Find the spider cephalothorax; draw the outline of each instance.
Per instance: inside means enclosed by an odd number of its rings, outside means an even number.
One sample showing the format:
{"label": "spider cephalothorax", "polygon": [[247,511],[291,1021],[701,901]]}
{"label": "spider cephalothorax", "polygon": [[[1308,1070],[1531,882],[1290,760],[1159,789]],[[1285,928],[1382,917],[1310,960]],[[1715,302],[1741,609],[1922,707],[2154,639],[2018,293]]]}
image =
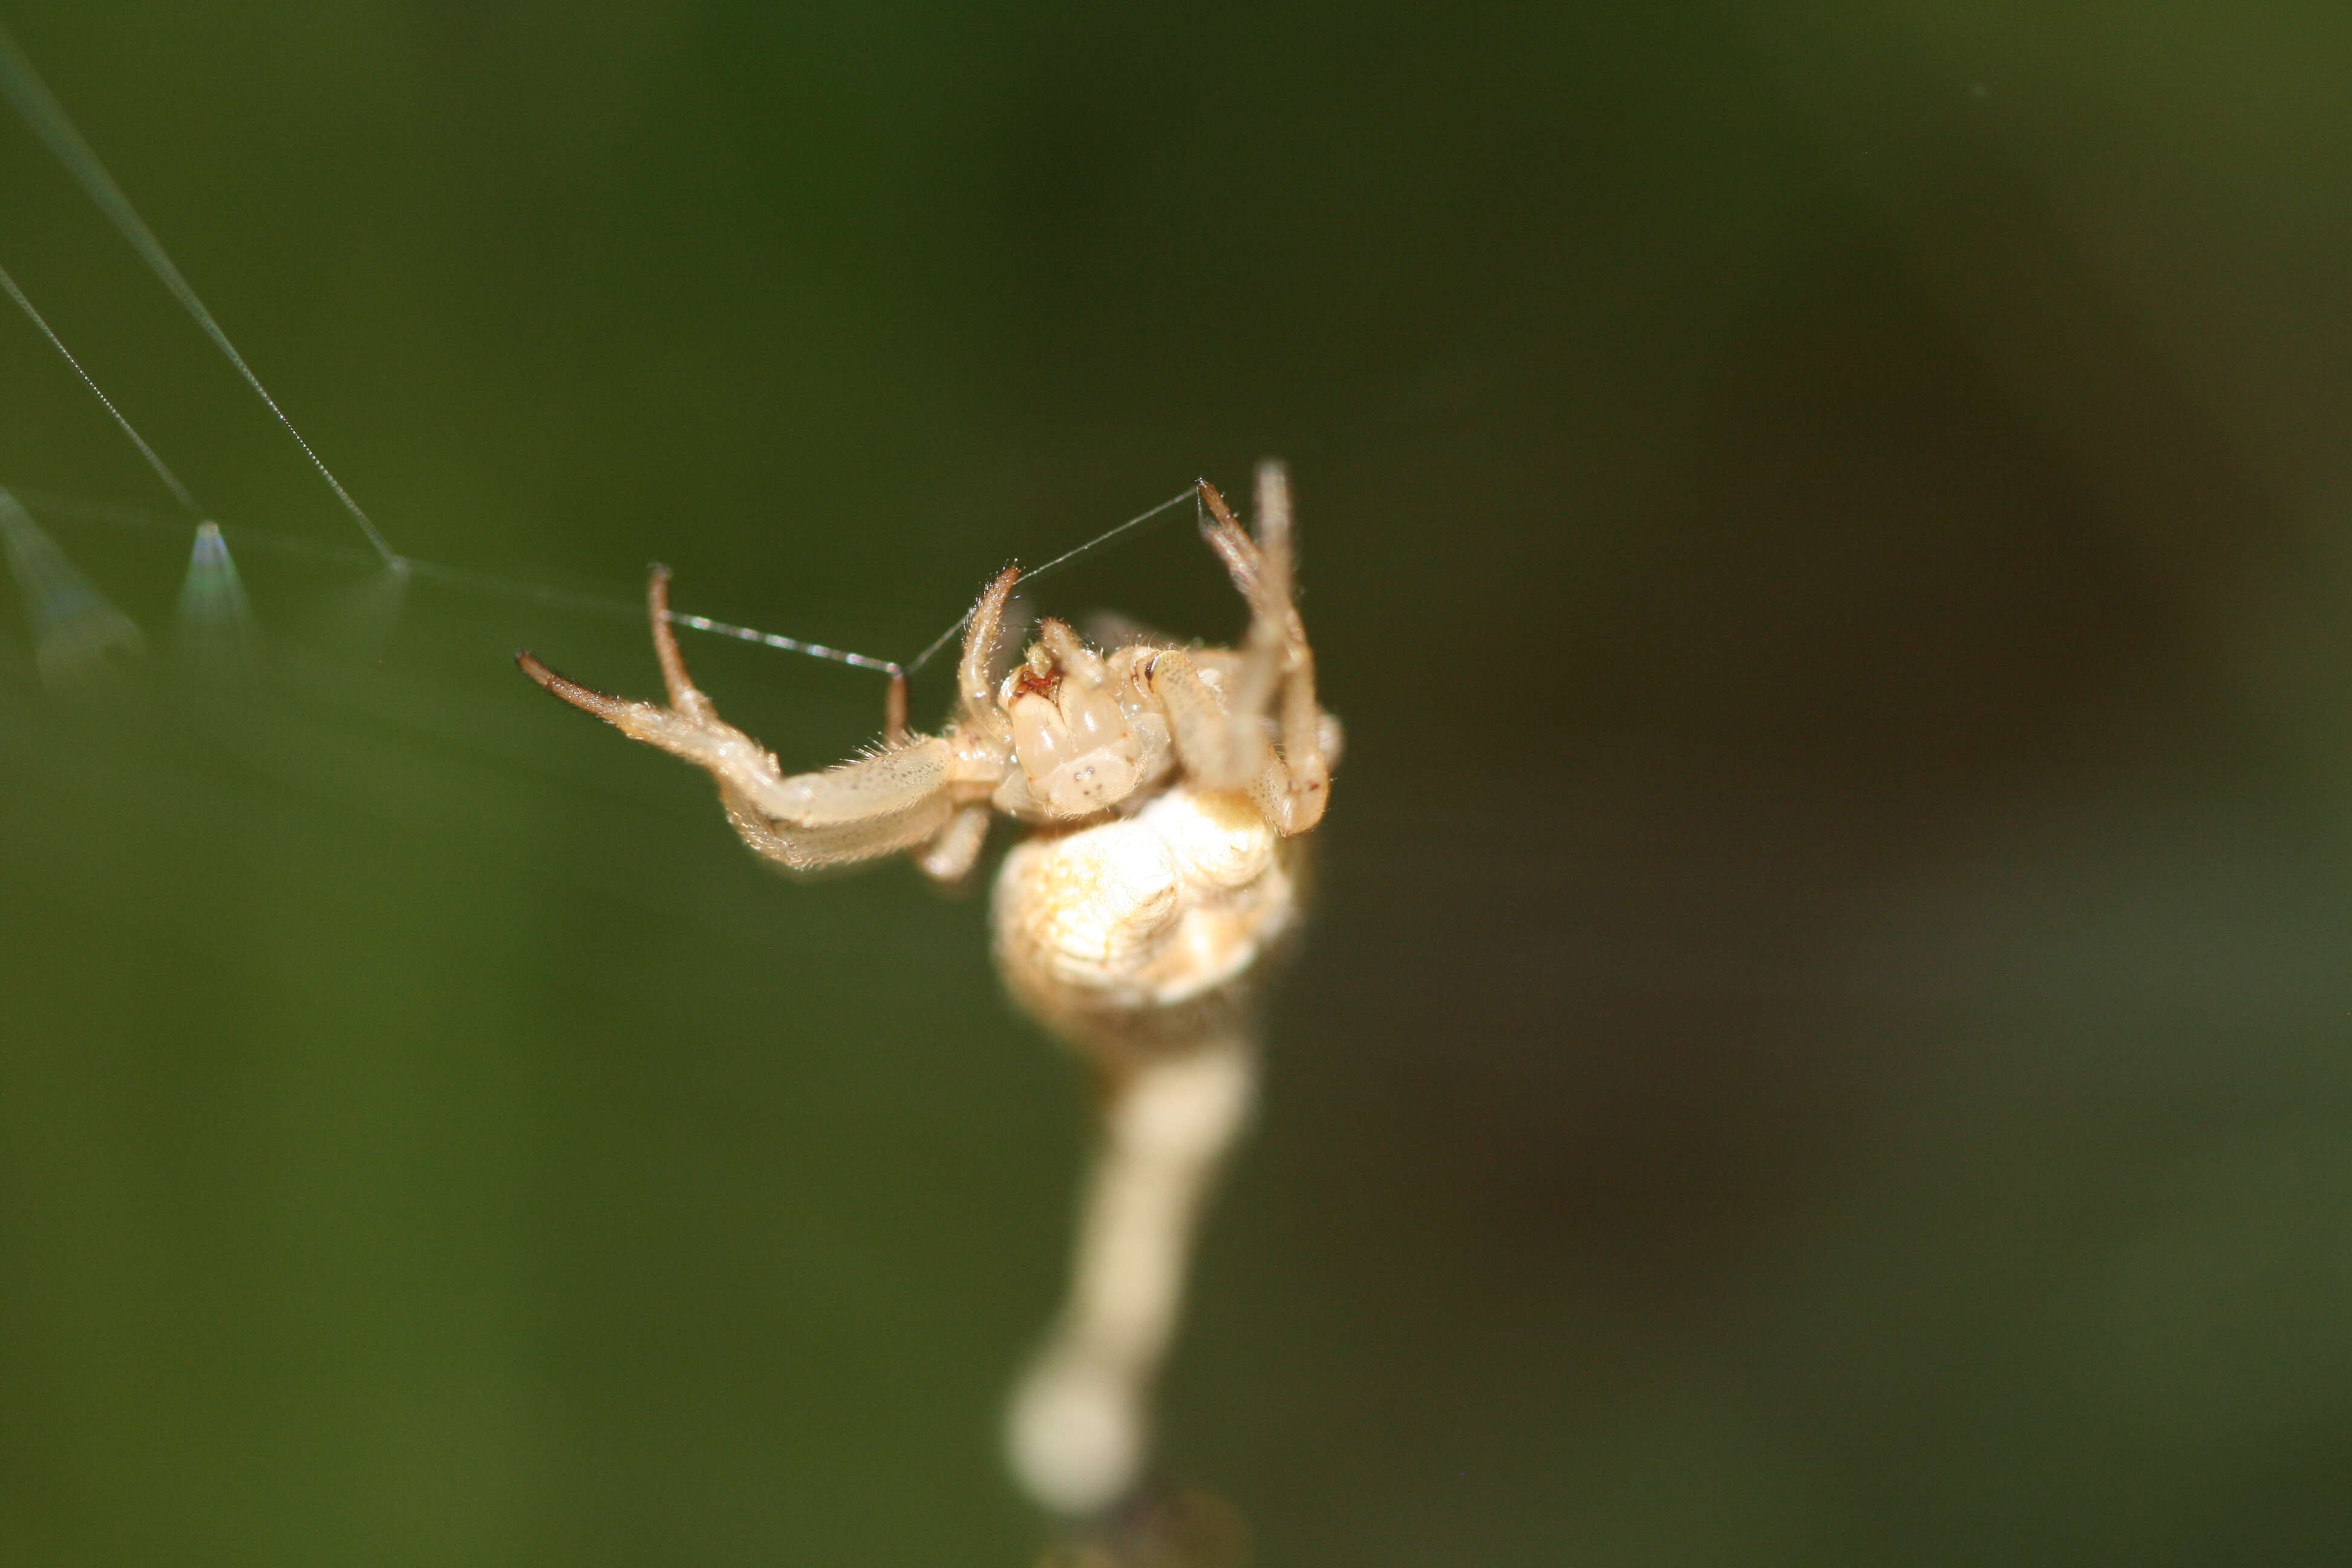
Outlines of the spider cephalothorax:
{"label": "spider cephalothorax", "polygon": [[1085,646],[1066,624],[1049,617],[1041,622],[1039,639],[1002,683],[997,701],[1008,722],[1014,762],[993,800],[1007,814],[1033,821],[1066,820],[1117,807],[1163,779],[1174,762],[1168,722],[1154,702],[1148,678],[1137,679],[1151,650],[1127,648],[1108,661]]}

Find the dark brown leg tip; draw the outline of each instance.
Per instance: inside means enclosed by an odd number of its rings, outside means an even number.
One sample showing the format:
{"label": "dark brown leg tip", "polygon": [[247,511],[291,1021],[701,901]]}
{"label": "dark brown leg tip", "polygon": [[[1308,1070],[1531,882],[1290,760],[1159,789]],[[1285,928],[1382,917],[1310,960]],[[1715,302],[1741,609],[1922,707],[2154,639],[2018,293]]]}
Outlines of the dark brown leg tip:
{"label": "dark brown leg tip", "polygon": [[548,692],[572,706],[609,721],[621,710],[627,706],[625,700],[587,688],[552,670],[525,649],[516,654],[516,663],[525,675]]}

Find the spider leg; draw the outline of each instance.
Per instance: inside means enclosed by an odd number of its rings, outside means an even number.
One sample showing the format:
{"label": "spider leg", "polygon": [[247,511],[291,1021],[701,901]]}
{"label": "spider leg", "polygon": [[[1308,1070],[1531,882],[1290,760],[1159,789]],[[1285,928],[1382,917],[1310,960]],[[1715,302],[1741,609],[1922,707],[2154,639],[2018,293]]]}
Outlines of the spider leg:
{"label": "spider leg", "polygon": [[1053,616],[1045,616],[1039,623],[1039,637],[1059,669],[1092,689],[1100,689],[1107,684],[1107,669],[1102,657],[1086,645],[1067,624]]}
{"label": "spider leg", "polygon": [[971,872],[983,848],[993,813],[985,803],[961,806],[915,858],[919,868],[936,881],[951,884],[961,880]]}
{"label": "spider leg", "polygon": [[670,570],[658,563],[650,569],[647,586],[647,605],[653,643],[671,708],[682,715],[704,722],[716,721],[715,706],[693,683],[678,647],[669,610]]}
{"label": "spider leg", "polygon": [[1229,694],[1235,683],[1229,666],[1222,666],[1186,650],[1162,650],[1151,656],[1144,676],[1166,713],[1172,744],[1188,775],[1207,789],[1247,789],[1275,758],[1263,727],[1253,721],[1238,721]]}
{"label": "spider leg", "polygon": [[[1277,461],[1265,461],[1257,468],[1255,503],[1258,540],[1263,563],[1245,657],[1270,671],[1279,663],[1281,689],[1276,711],[1282,763],[1280,811],[1268,813],[1286,835],[1306,831],[1318,824],[1328,802],[1331,757],[1327,754],[1325,717],[1317,701],[1313,652],[1296,605],[1291,501],[1286,468]],[[1276,782],[1268,778],[1260,787],[1271,789]]]}
{"label": "spider leg", "polygon": [[[1179,754],[1189,771],[1210,787],[1245,788],[1285,835],[1306,832],[1318,823],[1328,798],[1329,773],[1323,715],[1316,700],[1312,651],[1293,599],[1290,500],[1286,470],[1268,460],[1256,470],[1256,536],[1246,533],[1220,493],[1203,481],[1201,494],[1211,514],[1203,533],[1252,610],[1251,626],[1241,647],[1213,681],[1202,674],[1205,662],[1181,653],[1161,654],[1150,679],[1167,710]],[[1274,739],[1268,740],[1266,719],[1273,719]]]}
{"label": "spider leg", "polygon": [[998,645],[1005,605],[1019,576],[1019,567],[1010,565],[993,580],[976,603],[967,621],[965,638],[957,668],[961,719],[975,731],[1009,741],[1010,729],[995,700],[990,668]]}
{"label": "spider leg", "polygon": [[909,737],[908,723],[908,684],[903,670],[893,668],[886,698],[884,737],[886,746],[896,747],[905,744]]}
{"label": "spider leg", "polygon": [[628,735],[702,767],[717,779],[730,822],[753,849],[796,870],[847,862],[909,847],[936,835],[954,809],[948,791],[951,749],[942,738],[918,738],[823,772],[786,776],[772,754],[749,735],[720,720],[709,698],[693,685],[667,616],[668,573],[657,567],[648,584],[648,609],[655,648],[670,700],[667,706],[611,696],[561,676],[527,652],[517,655],[522,672],[553,695],[606,721]]}

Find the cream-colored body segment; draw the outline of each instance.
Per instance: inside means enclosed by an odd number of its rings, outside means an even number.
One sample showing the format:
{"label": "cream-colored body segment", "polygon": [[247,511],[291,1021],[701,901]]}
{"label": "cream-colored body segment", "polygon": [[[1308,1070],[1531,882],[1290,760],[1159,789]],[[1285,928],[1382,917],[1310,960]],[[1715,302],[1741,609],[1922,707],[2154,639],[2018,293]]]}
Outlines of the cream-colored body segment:
{"label": "cream-colored body segment", "polygon": [[1283,839],[1246,795],[1180,786],[1156,797],[1133,816],[1061,835],[1034,837],[1010,851],[998,876],[994,904],[995,942],[1003,973],[1014,994],[1038,1016],[1070,1027],[1114,1029],[1137,1012],[1181,1007],[1246,976],[1293,923],[1297,910]]}

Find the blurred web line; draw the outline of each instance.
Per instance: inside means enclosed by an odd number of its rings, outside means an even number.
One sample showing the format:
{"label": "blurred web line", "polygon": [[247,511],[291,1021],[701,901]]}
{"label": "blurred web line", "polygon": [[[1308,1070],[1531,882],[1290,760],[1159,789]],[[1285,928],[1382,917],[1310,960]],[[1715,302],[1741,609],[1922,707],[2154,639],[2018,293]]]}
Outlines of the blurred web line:
{"label": "blurred web line", "polygon": [[[4,266],[0,267],[0,285],[79,379],[182,506],[199,519],[179,602],[180,646],[215,677],[247,668],[254,642],[250,608],[218,525],[205,519],[191,492],[68,348]],[[95,668],[136,654],[142,644],[134,625],[78,573],[14,498],[6,498],[5,528],[9,565],[32,607],[38,663],[45,681],[54,689],[84,679]],[[59,613],[59,605],[79,605],[72,613]]]}
{"label": "blurred web line", "polygon": [[39,527],[19,500],[0,488],[0,549],[22,595],[35,647],[37,667],[44,685],[58,692],[88,692],[141,656],[145,642],[137,626],[108,599]]}
{"label": "blurred web line", "polygon": [[[1197,481],[1167,500],[1109,529],[1023,575],[1019,583],[1025,587],[1040,578],[1192,500],[1198,506],[1202,481]],[[969,624],[973,611],[968,609],[903,668],[908,676],[920,670]]]}
{"label": "blurred web line", "polygon": [[186,510],[201,518],[202,510],[186,487],[100,387],[47,322],[5,267],[0,265],[0,286],[24,312],[101,405],[160,479]]}
{"label": "blurred web line", "polygon": [[[644,608],[618,599],[404,557],[406,574],[467,592],[623,619],[642,618]],[[27,509],[45,514],[140,530],[189,534],[196,525],[140,508],[86,500],[20,489],[14,493]],[[370,570],[381,563],[370,552],[233,524],[218,528],[218,532],[239,550],[255,550],[326,563]],[[754,639],[769,636],[743,628],[731,628]],[[725,623],[709,622],[709,627],[721,627]]]}
{"label": "blurred web line", "polygon": [[[397,552],[273,397],[175,264],[5,26],[0,23],[0,90],[276,417],[348,511],[373,550],[373,562],[350,552],[284,536],[201,521],[192,561],[213,561],[226,540],[290,554],[382,565],[394,587],[415,575],[470,591],[606,616],[638,616],[643,611],[616,600],[422,561]],[[686,628],[887,674],[898,682],[926,666],[971,620],[969,608],[912,660],[904,664],[684,612],[665,611],[665,619]],[[182,481],[104,393],[4,268],[0,283],[108,412],[165,486],[190,513],[201,519],[203,511]],[[1023,577],[1032,583],[1193,499],[1198,505],[1199,482],[1055,557]],[[18,492],[25,504],[64,515],[144,526],[188,527],[131,510]]]}
{"label": "blurred web line", "polygon": [[[404,575],[470,593],[562,609],[604,618],[635,621],[645,617],[645,606],[606,595],[514,579],[504,575],[404,557]],[[792,638],[696,614],[671,610],[667,619],[681,627],[896,676],[913,675],[970,621],[969,611],[943,631],[916,660],[902,663]],[[180,535],[191,533],[198,525],[141,508],[93,501],[20,489],[14,493],[27,509],[48,515]],[[220,526],[217,532],[234,547],[363,569],[378,565],[377,558],[362,551],[237,525]],[[1022,579],[1025,584],[1066,565],[1197,497],[1196,485],[1063,552]]]}
{"label": "blurred web line", "polygon": [[[370,564],[380,564],[397,580],[417,575],[473,591],[632,618],[642,612],[617,601],[414,560],[397,553],[264,385],[138,213],[4,24],[0,26],[0,86],[34,131],[208,336],[288,432],[359,526],[374,552]],[[80,378],[167,488],[190,513],[201,518],[202,510],[184,483],[106,395],[5,268],[0,268],[0,285]],[[898,664],[698,616],[672,613],[667,618],[693,629],[864,668],[898,673]],[[352,552],[243,529],[212,531],[210,546],[200,527],[193,560],[217,563],[223,539],[319,559],[352,560]],[[125,509],[78,506],[61,498],[43,497],[38,504],[64,514],[152,526],[163,521]]]}
{"label": "blurred web line", "polygon": [[280,407],[161,245],[6,28],[0,24],[0,86],[36,132],[228,360],[296,442],[357,523],[387,569],[400,570],[402,559]]}
{"label": "blurred web line", "polygon": [[[326,563],[372,570],[380,559],[366,552],[236,525],[201,525],[133,507],[84,500],[35,490],[17,489],[15,493],[26,509],[51,516],[183,535],[208,526],[237,550],[254,550]],[[642,620],[646,613],[643,605],[592,593],[534,583],[405,556],[399,574],[474,594],[627,621]],[[898,672],[896,663],[675,610],[667,617],[674,624],[692,629],[878,671]]]}

